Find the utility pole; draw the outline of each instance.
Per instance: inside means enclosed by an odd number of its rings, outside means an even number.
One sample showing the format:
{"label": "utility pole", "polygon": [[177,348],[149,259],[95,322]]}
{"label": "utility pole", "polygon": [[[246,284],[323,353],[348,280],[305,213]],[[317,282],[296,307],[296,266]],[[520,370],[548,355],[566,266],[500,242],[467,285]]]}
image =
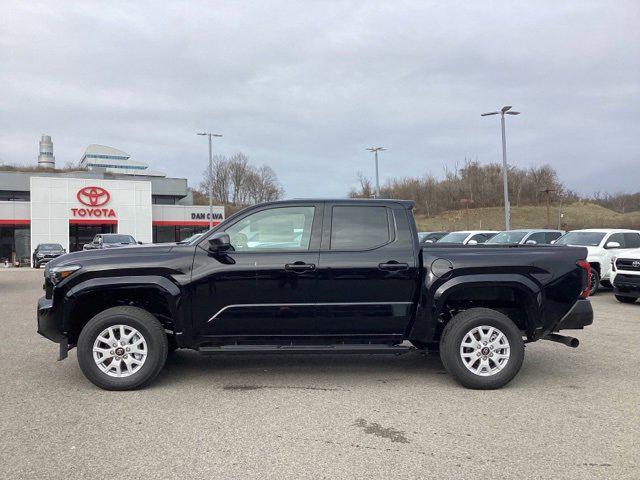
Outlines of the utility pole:
{"label": "utility pole", "polygon": [[546,228],[549,229],[551,224],[550,215],[550,194],[556,191],[554,189],[547,187],[546,189],[542,189],[541,192],[546,194],[546,213],[547,217]]}
{"label": "utility pole", "polygon": [[508,169],[506,149],[505,120],[504,114],[513,115],[519,115],[521,112],[510,111],[511,106],[504,106],[500,111],[484,113],[480,116],[487,116],[500,114],[501,116],[502,149],[503,157],[503,184],[504,194],[505,216],[505,230],[510,230],[510,208],[508,192]]}
{"label": "utility pole", "polygon": [[375,167],[376,187],[376,198],[380,197],[379,175],[378,160],[378,152],[386,150],[384,147],[371,147],[366,149],[374,153],[375,161]]}
{"label": "utility pole", "polygon": [[214,133],[206,132],[196,133],[201,136],[208,136],[209,165],[208,170],[208,184],[209,206],[209,229],[213,228],[213,199],[212,201],[213,193],[213,172],[212,149],[212,137],[222,137],[222,135]]}

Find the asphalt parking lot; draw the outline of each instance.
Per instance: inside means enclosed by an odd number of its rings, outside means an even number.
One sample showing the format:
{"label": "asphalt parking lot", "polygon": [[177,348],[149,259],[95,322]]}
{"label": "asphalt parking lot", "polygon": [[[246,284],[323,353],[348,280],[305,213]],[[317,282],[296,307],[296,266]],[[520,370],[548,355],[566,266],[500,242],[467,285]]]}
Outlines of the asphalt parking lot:
{"label": "asphalt parking lot", "polygon": [[24,270],[0,271],[1,320],[0,325],[0,477],[5,478],[99,478],[471,478],[640,479],[640,372],[637,352],[640,345],[640,304],[620,305],[609,291],[592,298],[596,316],[594,325],[575,334],[583,343],[577,350],[546,341],[528,345],[524,365],[518,377],[502,390],[481,392],[462,389],[445,374],[438,358],[414,354],[399,356],[247,356],[202,357],[193,352],[179,352],[170,357],[158,380],[144,391],[106,393],[84,379],[72,350],[67,361],[56,362],[57,346],[36,334],[35,303],[41,293],[42,271]]}

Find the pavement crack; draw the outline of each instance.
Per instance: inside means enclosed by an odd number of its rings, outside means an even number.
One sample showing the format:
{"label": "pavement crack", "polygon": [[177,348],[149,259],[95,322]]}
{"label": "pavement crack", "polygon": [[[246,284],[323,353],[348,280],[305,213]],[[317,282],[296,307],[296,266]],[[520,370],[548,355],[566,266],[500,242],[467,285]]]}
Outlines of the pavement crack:
{"label": "pavement crack", "polygon": [[323,387],[301,386],[281,386],[259,385],[226,385],[222,387],[223,390],[236,391],[248,391],[265,389],[284,390],[300,390],[323,391],[344,391],[343,389]]}

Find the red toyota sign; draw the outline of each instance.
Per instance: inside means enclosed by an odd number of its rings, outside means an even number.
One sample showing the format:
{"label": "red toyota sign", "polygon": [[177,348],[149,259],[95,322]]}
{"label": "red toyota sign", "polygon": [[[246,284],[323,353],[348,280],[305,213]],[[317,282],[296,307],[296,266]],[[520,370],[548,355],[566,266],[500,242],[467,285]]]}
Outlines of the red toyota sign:
{"label": "red toyota sign", "polygon": [[109,192],[105,189],[101,187],[93,186],[89,186],[80,189],[77,193],[77,199],[83,204],[90,207],[98,207],[104,205],[109,202],[110,198]]}
{"label": "red toyota sign", "polygon": [[90,186],[79,189],[76,196],[79,202],[88,207],[89,208],[71,208],[72,217],[106,218],[115,218],[116,216],[115,211],[110,208],[96,208],[104,205],[110,201],[110,193],[104,188],[95,186]]}

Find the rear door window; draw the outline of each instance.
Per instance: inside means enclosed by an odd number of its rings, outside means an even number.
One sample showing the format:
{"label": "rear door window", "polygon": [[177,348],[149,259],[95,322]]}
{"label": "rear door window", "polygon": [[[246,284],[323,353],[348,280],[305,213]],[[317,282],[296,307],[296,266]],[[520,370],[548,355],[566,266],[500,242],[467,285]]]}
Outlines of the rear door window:
{"label": "rear door window", "polygon": [[330,250],[366,250],[378,247],[390,242],[391,235],[388,209],[384,207],[372,206],[334,206],[332,210],[330,245]]}

